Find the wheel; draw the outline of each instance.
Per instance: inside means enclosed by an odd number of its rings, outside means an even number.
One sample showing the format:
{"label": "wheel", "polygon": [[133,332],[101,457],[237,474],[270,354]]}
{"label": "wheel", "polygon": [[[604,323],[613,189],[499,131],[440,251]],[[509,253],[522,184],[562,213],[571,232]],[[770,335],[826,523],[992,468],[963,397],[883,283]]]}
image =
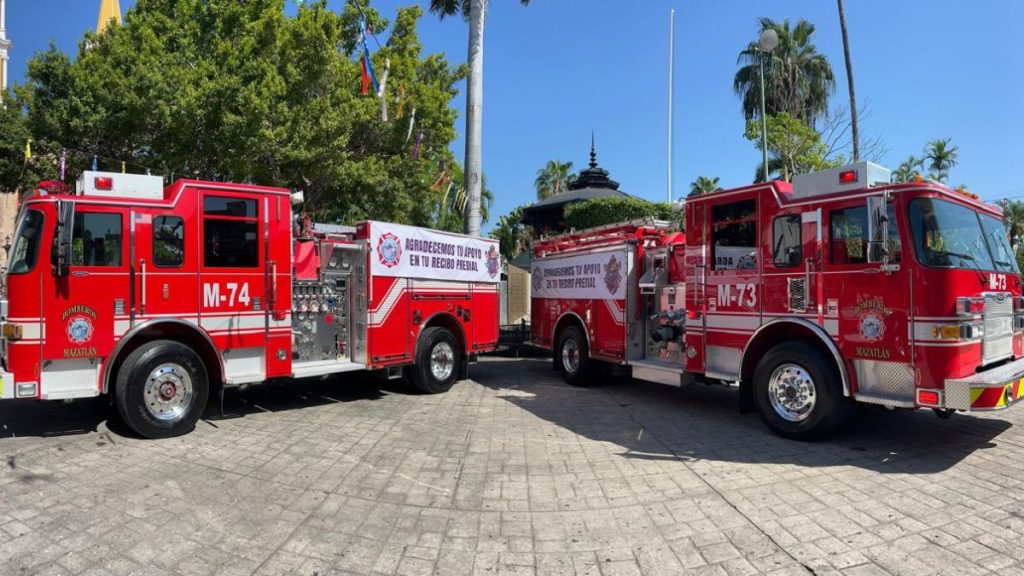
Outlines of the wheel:
{"label": "wheel", "polygon": [[585,386],[592,383],[590,371],[591,361],[587,342],[579,328],[575,326],[568,326],[561,334],[555,352],[555,362],[564,380],[572,386]]}
{"label": "wheel", "polygon": [[119,415],[132,430],[144,437],[153,439],[177,436],[190,432],[194,427],[206,405],[208,393],[208,378],[206,369],[198,355],[190,348],[178,342],[166,340],[159,340],[144,344],[130,354],[122,364],[117,376],[115,392],[115,401]]}
{"label": "wheel", "polygon": [[462,354],[455,337],[448,329],[441,327],[429,327],[422,332],[420,338],[420,345],[416,353],[415,365],[411,367],[412,382],[416,389],[422,392],[432,394],[447,392],[457,379],[458,369],[462,359]]}
{"label": "wheel", "polygon": [[838,370],[834,363],[822,350],[805,342],[795,341],[780,344],[769,350],[758,363],[754,377],[754,392],[756,404],[762,420],[774,432],[784,437],[797,440],[814,440],[824,437],[838,429],[847,419],[851,409],[850,404],[843,395]]}

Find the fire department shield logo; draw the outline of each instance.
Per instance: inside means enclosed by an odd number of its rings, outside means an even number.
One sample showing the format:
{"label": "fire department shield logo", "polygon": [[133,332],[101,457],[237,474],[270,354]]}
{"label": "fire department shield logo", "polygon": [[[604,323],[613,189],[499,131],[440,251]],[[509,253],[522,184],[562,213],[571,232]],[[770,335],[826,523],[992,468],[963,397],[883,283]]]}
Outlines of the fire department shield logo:
{"label": "fire department shield logo", "polygon": [[884,337],[885,328],[884,321],[880,314],[872,311],[862,315],[859,322],[859,328],[860,334],[867,342],[876,342],[880,340]]}
{"label": "fire department shield logo", "polygon": [[621,274],[622,265],[613,254],[608,262],[608,263],[604,265],[604,283],[610,294],[615,294],[620,286],[622,281],[622,272]]}
{"label": "fire department shield logo", "polygon": [[379,238],[377,248],[378,257],[381,264],[389,268],[396,266],[399,264],[402,251],[401,247],[401,243],[398,237],[389,232],[384,234]]}
{"label": "fire department shield logo", "polygon": [[89,342],[93,335],[94,329],[92,321],[88,316],[78,315],[70,318],[68,322],[66,331],[70,342],[73,344],[83,344]]}
{"label": "fire department shield logo", "polygon": [[499,271],[499,253],[495,246],[491,245],[490,249],[486,255],[486,269],[490,277],[495,277]]}

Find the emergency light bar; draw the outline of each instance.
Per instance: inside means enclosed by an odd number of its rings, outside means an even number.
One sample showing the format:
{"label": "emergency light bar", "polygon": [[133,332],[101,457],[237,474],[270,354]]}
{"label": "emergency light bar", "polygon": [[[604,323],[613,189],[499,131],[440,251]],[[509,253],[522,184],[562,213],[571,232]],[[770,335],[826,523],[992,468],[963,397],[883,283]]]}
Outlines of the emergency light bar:
{"label": "emergency light bar", "polygon": [[885,167],[865,161],[843,167],[811,173],[794,175],[792,182],[792,195],[796,198],[803,198],[839,192],[845,190],[881,185],[889,185],[891,181],[891,171]]}

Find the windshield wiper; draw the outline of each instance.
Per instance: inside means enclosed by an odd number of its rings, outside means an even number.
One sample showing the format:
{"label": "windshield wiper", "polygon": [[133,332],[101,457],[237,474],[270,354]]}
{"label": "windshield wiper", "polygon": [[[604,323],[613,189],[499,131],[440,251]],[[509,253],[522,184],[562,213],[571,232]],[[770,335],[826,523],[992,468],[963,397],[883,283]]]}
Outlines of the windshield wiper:
{"label": "windshield wiper", "polygon": [[941,255],[957,257],[965,261],[973,261],[976,259],[973,255],[955,252],[944,250],[939,250],[932,249],[930,252]]}

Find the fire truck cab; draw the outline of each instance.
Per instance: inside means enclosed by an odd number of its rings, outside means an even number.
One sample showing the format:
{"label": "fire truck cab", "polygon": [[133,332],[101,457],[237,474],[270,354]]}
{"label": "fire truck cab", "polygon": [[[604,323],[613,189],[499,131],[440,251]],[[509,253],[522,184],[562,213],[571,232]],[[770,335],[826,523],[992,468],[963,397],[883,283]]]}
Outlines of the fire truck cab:
{"label": "fire truck cab", "polygon": [[86,171],[72,194],[63,183],[46,182],[21,206],[5,279],[0,347],[0,399],[70,399],[109,394],[127,426],[146,437],[174,436],[191,430],[205,406],[209,393],[224,386],[243,386],[272,379],[327,375],[370,369],[392,378],[406,376],[423,392],[443,392],[467,372],[468,359],[498,346],[498,253],[496,241],[382,222],[363,222],[348,228],[315,229],[308,219],[292,217],[300,196],[278,188],[182,179],[165,188],[161,177]]}
{"label": "fire truck cab", "polygon": [[571,384],[594,382],[593,364],[603,362],[630,366],[634,377],[679,385],[692,380],[739,385],[741,407],[756,408],[770,429],[788,438],[813,439],[837,429],[846,419],[853,401],[903,408],[931,408],[940,413],[1002,409],[1024,397],[1024,311],[1020,273],[997,207],[978,200],[978,196],[926,180],[891,185],[888,169],[867,162],[795,177],[793,183],[774,181],[690,198],[686,205],[685,240],[659,224],[632,224],[541,239],[533,245],[532,341],[553,350],[554,364]]}

